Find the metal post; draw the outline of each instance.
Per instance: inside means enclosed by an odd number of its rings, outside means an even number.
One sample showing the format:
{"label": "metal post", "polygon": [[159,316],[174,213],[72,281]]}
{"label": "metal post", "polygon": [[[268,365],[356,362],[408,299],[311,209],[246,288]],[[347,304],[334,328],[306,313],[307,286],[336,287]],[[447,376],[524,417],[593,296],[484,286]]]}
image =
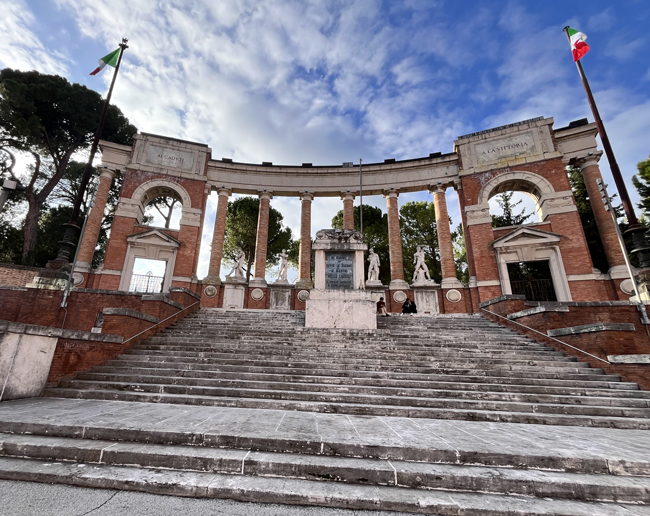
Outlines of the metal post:
{"label": "metal post", "polygon": [[610,212],[612,217],[615,229],[624,258],[629,275],[632,282],[637,301],[637,307],[642,316],[642,323],[646,325],[650,324],[646,311],[645,306],[640,294],[635,275],[634,275],[632,266],[627,253],[625,243],[617,221],[615,211],[612,206],[606,187],[602,180],[599,177],[596,181],[601,194],[606,211]]}
{"label": "metal post", "polygon": [[362,239],[363,237],[363,192],[362,187],[363,183],[362,178],[362,159],[360,159],[359,169],[360,181],[360,231],[362,235]]}
{"label": "metal post", "polygon": [[[69,296],[72,285],[74,269],[77,261],[80,246],[81,245],[77,245],[71,269],[67,281],[61,305],[62,309],[67,307],[67,300]],[[92,191],[89,204],[86,210],[86,216],[80,232],[79,240],[79,244],[83,238],[90,213],[90,210],[95,206],[95,200],[99,185],[99,183],[97,183]]]}
{"label": "metal post", "polygon": [[122,42],[119,46],[121,50],[119,56],[108,93],[105,101],[96,133],[91,148],[89,158],[84,170],[79,189],[74,205],[70,221],[64,225],[65,231],[56,259],[52,260],[47,264],[47,268],[57,271],[63,271],[69,261],[70,255],[72,250],[75,246],[75,239],[79,230],[77,223],[80,207],[83,201],[83,197],[89,181],[92,169],[92,163],[97,150],[107,112],[109,107],[113,89],[119,70],[123,54],[128,47],[128,38],[122,38]]}

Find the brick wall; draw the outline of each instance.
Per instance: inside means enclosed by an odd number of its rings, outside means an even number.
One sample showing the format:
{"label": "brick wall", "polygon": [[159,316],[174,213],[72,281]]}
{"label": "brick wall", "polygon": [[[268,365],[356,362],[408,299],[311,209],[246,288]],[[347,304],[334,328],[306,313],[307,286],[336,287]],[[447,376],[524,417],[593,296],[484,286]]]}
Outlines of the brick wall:
{"label": "brick wall", "polygon": [[19,265],[0,263],[0,286],[9,286],[22,287],[29,283],[44,269],[40,268]]}
{"label": "brick wall", "polygon": [[[650,365],[638,364],[608,364],[561,343],[558,340],[601,359],[607,360],[607,355],[650,354],[650,340],[645,326],[640,323],[640,315],[635,306],[625,302],[597,302],[587,303],[569,302],[560,305],[567,308],[569,312],[550,311],[534,314],[511,321],[488,313],[482,309],[482,315],[502,325],[546,344],[577,358],[581,361],[590,363],[592,367],[603,369],[607,374],[621,374],[623,381],[637,382],[642,389],[650,390]],[[547,330],[577,326],[581,326],[596,323],[628,323],[634,325],[635,331],[602,331],[560,336],[555,340],[546,336]],[[504,317],[510,314],[531,308],[540,304],[525,301],[519,296],[503,296],[484,308]],[[523,328],[521,324],[533,329]]]}
{"label": "brick wall", "polygon": [[[107,308],[132,309],[134,313],[145,314],[150,317],[138,317],[122,314],[103,314],[102,334],[121,337],[120,342],[88,340],[81,338],[60,338],[56,348],[48,382],[52,384],[63,378],[72,376],[78,372],[88,370],[114,357],[129,347],[166,327],[199,308],[199,296],[186,289],[173,289],[169,294],[145,295],[121,292],[112,292],[83,289],[72,291],[66,309],[60,308],[63,292],[30,288],[6,287],[0,289],[0,319],[28,324],[88,332],[96,325],[97,316]],[[152,317],[161,324],[152,322]]]}

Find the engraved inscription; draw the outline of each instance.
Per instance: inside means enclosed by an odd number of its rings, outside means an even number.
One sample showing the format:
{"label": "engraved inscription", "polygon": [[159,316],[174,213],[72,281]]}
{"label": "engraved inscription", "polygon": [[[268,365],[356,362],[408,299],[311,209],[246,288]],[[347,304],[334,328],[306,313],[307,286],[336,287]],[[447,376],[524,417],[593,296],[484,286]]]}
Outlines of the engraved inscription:
{"label": "engraved inscription", "polygon": [[512,137],[476,144],[475,149],[478,164],[497,161],[503,158],[526,155],[530,155],[536,152],[535,144],[532,133],[524,133]]}
{"label": "engraved inscription", "polygon": [[147,149],[146,159],[147,163],[169,168],[173,168],[191,171],[193,166],[194,157],[193,153],[150,145]]}
{"label": "engraved inscription", "polygon": [[353,258],[354,254],[349,252],[325,252],[326,264],[325,279],[326,289],[338,290],[349,289],[354,289],[353,272]]}

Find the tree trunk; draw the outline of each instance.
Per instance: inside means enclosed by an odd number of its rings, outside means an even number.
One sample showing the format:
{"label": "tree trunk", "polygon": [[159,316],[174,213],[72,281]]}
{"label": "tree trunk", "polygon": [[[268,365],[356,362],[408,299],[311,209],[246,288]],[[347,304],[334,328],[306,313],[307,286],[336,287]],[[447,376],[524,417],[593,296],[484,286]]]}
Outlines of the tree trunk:
{"label": "tree trunk", "polygon": [[23,231],[24,235],[22,255],[22,265],[32,265],[37,242],[38,230],[38,225],[42,203],[40,203],[35,199],[28,199],[29,207],[25,220]]}

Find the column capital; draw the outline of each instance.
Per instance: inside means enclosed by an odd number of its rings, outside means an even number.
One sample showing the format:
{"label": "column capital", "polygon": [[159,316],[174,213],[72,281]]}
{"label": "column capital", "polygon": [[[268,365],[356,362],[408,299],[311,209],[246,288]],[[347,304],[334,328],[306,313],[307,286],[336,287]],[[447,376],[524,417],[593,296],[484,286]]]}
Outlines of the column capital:
{"label": "column capital", "polygon": [[341,192],[341,200],[345,201],[348,200],[354,201],[355,199],[355,195],[352,193],[348,191],[344,192]]}
{"label": "column capital", "polygon": [[261,201],[263,199],[271,200],[273,197],[272,192],[270,191],[265,190],[263,191],[258,192],[258,195]]}
{"label": "column capital", "polygon": [[116,174],[116,171],[106,168],[102,168],[100,174],[100,178],[103,177],[107,178],[111,181],[115,178]]}
{"label": "column capital", "polygon": [[228,188],[222,187],[221,188],[217,188],[216,190],[219,196],[221,196],[230,197],[232,194],[232,190]]}
{"label": "column capital", "polygon": [[305,192],[300,195],[300,200],[303,202],[309,202],[313,201],[314,197],[314,195],[308,192]]}
{"label": "column capital", "polygon": [[388,190],[384,190],[383,195],[384,197],[388,199],[391,198],[398,198],[399,194],[399,191],[392,188]]}
{"label": "column capital", "polygon": [[591,166],[598,165],[599,161],[603,154],[603,151],[597,151],[589,154],[588,155],[579,157],[574,160],[574,165],[578,167],[582,170],[587,167]]}
{"label": "column capital", "polygon": [[447,189],[447,185],[437,184],[433,185],[429,185],[429,193],[433,194],[440,193],[445,194]]}

